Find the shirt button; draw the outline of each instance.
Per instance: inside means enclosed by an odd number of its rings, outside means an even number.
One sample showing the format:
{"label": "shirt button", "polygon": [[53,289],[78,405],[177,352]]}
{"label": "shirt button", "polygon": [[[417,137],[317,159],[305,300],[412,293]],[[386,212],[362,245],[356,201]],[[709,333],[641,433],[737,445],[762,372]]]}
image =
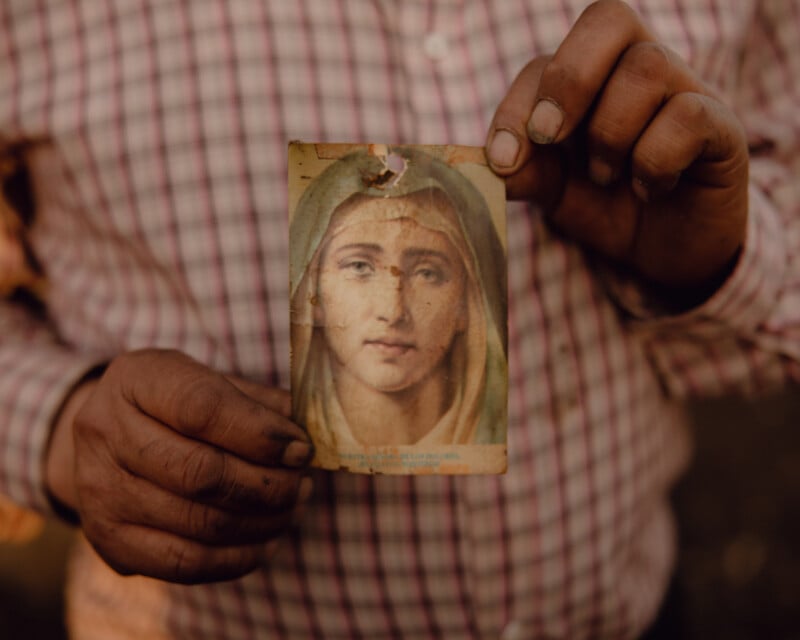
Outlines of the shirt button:
{"label": "shirt button", "polygon": [[512,620],[507,624],[502,633],[500,640],[525,640],[523,634],[524,631],[523,626],[519,621]]}
{"label": "shirt button", "polygon": [[440,60],[446,57],[449,52],[449,44],[446,36],[440,32],[431,32],[425,36],[423,43],[423,50],[426,56],[432,60]]}

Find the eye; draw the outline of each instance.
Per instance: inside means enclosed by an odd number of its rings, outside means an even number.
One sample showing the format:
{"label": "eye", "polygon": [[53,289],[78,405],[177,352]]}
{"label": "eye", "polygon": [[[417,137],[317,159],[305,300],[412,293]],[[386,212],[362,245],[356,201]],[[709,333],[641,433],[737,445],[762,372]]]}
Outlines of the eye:
{"label": "eye", "polygon": [[374,265],[369,261],[361,259],[352,258],[341,261],[338,266],[339,270],[345,272],[346,275],[361,279],[368,277],[375,271]]}
{"label": "eye", "polygon": [[442,284],[446,279],[446,274],[443,269],[432,265],[419,265],[414,271],[414,276],[426,283],[433,284]]}

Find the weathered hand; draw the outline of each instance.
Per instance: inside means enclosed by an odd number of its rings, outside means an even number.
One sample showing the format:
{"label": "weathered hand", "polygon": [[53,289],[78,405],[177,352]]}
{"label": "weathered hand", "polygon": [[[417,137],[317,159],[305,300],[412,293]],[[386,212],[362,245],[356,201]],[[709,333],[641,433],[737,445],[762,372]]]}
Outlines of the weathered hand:
{"label": "weathered hand", "polygon": [[222,376],[176,351],[145,350],[116,357],[77,410],[72,423],[75,460],[69,480],[75,483],[73,490],[51,487],[56,495],[72,496],[88,540],[111,567],[123,574],[135,573],[183,583],[228,579],[245,574],[265,558],[265,545],[282,533],[291,522],[295,509],[310,494],[310,479],[303,479],[303,469],[312,454],[306,432],[289,420],[290,400],[288,392]]}
{"label": "weathered hand", "polygon": [[688,300],[707,296],[730,268],[744,240],[747,214],[748,151],[744,131],[733,114],[673,52],[656,42],[635,13],[619,0],[600,0],[583,13],[552,57],[534,59],[518,75],[497,110],[487,140],[487,155],[494,170],[506,178],[509,197],[530,199],[542,206],[555,227],[573,239]]}

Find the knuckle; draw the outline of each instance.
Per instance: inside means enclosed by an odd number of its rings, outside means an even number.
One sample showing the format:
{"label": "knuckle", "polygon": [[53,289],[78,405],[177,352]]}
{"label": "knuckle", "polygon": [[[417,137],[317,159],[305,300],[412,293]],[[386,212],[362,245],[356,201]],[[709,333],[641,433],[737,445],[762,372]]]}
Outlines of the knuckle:
{"label": "knuckle", "polygon": [[225,491],[226,475],[226,464],[225,455],[220,451],[205,445],[197,444],[183,460],[180,475],[180,486],[184,495],[193,499],[202,500]]}
{"label": "knuckle", "polygon": [[677,123],[682,124],[692,129],[696,128],[699,125],[704,126],[709,120],[709,115],[710,109],[706,98],[698,94],[685,92],[677,94],[673,97],[672,102],[675,108],[675,114],[674,118]]}
{"label": "knuckle", "polygon": [[236,410],[240,420],[246,424],[259,425],[267,424],[272,427],[278,420],[278,414],[268,409],[263,405],[257,402],[249,401],[240,403]]}
{"label": "knuckle", "polygon": [[557,58],[553,58],[547,64],[542,75],[542,84],[548,88],[547,94],[556,94],[563,99],[564,98],[575,95],[581,96],[586,94],[591,89],[588,79],[583,77],[578,67],[572,64],[563,62]]}
{"label": "knuckle", "polygon": [[73,420],[73,436],[76,443],[93,443],[96,448],[99,444],[108,440],[111,433],[109,419],[104,419],[91,407],[84,405],[81,409],[75,416]]}
{"label": "knuckle", "polygon": [[646,178],[650,181],[666,175],[670,172],[667,168],[667,164],[662,155],[652,152],[648,149],[643,150],[638,150],[634,153],[633,162],[633,166],[634,174],[640,177]]}
{"label": "knuckle", "polygon": [[628,146],[628,137],[623,120],[610,116],[604,116],[596,115],[589,123],[587,130],[587,136],[591,143],[592,148],[603,155],[607,159],[618,158],[626,153]]}
{"label": "knuckle", "polygon": [[598,11],[611,12],[614,18],[621,19],[625,18],[630,19],[638,19],[638,15],[634,10],[629,3],[623,0],[596,0],[595,4]]}
{"label": "knuckle", "polygon": [[192,538],[202,540],[216,544],[228,542],[234,542],[242,537],[243,530],[247,519],[242,517],[235,517],[224,511],[198,503],[191,502],[187,510],[185,518],[187,531]]}
{"label": "knuckle", "polygon": [[674,185],[679,178],[682,168],[677,163],[675,153],[662,153],[655,150],[647,150],[635,154],[633,159],[632,172],[635,177],[644,181],[653,187],[665,188],[669,185]]}
{"label": "knuckle", "polygon": [[214,510],[207,506],[197,502],[189,501],[184,517],[186,531],[193,537],[204,537],[215,536],[222,530],[223,525],[219,516],[219,512]]}
{"label": "knuckle", "polygon": [[692,137],[701,144],[703,153],[710,153],[715,157],[722,158],[730,154],[739,155],[746,155],[747,143],[747,138],[743,125],[724,104],[709,96],[697,93],[686,93],[676,96],[679,107],[676,117],[685,127],[688,135]]}
{"label": "knuckle", "polygon": [[111,359],[104,373],[104,377],[110,378],[125,374],[125,373],[131,365],[131,361],[137,357],[134,351],[129,353],[123,353]]}
{"label": "knuckle", "polygon": [[130,371],[135,371],[153,366],[153,361],[169,353],[169,351],[151,348],[146,348],[122,353],[114,358],[108,366],[107,371],[117,374],[125,375]]}
{"label": "knuckle", "polygon": [[102,519],[125,520],[133,503],[131,494],[128,488],[130,477],[126,471],[112,462],[107,464],[103,459],[107,456],[103,455],[90,460],[83,456],[78,456],[75,468],[75,489],[79,504],[79,509],[82,522],[102,521]]}
{"label": "knuckle", "polygon": [[200,578],[199,574],[204,564],[202,551],[194,550],[190,551],[187,545],[177,542],[168,544],[165,549],[166,560],[165,565],[168,569],[169,577],[173,582],[182,583],[191,583],[196,581]]}
{"label": "knuckle", "polygon": [[670,55],[665,45],[655,42],[640,42],[631,46],[623,55],[621,62],[621,68],[628,77],[628,81],[647,85],[659,82],[664,82],[669,78],[671,66]]}
{"label": "knuckle", "polygon": [[223,393],[214,377],[203,377],[203,380],[189,380],[187,384],[181,386],[173,400],[178,408],[177,415],[177,428],[188,435],[199,434],[203,432],[209,424],[214,423],[218,418],[222,410],[224,399]]}
{"label": "knuckle", "polygon": [[638,19],[636,14],[632,8],[625,2],[621,0],[594,0],[584,11],[584,15],[599,18],[617,23],[621,20],[629,21]]}
{"label": "knuckle", "polygon": [[85,472],[88,465],[76,465],[75,482],[76,493],[80,498],[80,506],[83,518],[92,518],[94,514],[109,511],[113,512],[117,507],[119,495],[113,482],[98,482],[99,474]]}

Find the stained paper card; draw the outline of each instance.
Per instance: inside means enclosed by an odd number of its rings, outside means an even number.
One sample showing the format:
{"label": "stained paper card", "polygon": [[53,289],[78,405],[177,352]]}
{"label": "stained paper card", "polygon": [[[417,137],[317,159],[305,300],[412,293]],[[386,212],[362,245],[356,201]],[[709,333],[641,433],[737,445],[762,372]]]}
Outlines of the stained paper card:
{"label": "stained paper card", "polygon": [[482,148],[451,146],[406,146],[290,143],[289,151],[291,332],[293,418],[307,428],[316,448],[315,467],[365,473],[406,474],[446,474],[503,473],[506,468],[507,397],[507,281],[504,184],[486,166]]}

